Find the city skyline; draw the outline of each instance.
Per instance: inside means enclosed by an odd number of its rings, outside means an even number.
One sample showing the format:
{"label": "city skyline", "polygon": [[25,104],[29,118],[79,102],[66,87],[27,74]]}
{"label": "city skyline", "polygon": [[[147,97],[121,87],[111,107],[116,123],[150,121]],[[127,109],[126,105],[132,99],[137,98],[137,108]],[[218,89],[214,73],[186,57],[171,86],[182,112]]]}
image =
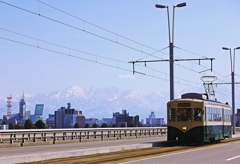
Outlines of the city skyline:
{"label": "city skyline", "polygon": [[[18,2],[12,0],[8,1],[2,1],[39,14],[42,16],[32,14],[0,2],[1,13],[6,16],[1,18],[0,32],[2,49],[0,53],[1,58],[1,74],[3,78],[1,85],[1,97],[5,97],[10,94],[20,95],[23,91],[28,94],[48,93],[54,90],[59,90],[69,86],[77,85],[83,87],[95,86],[104,87],[115,87],[127,90],[135,90],[142,94],[148,94],[154,91],[164,92],[169,90],[169,62],[153,63],[147,63],[147,67],[137,67],[135,71],[144,72],[147,76],[139,74],[132,74],[132,64],[128,63],[142,58],[148,60],[163,58],[168,60],[168,48],[161,53],[155,52],[168,46],[167,10],[154,8],[156,3],[169,6],[170,18],[172,18],[172,6],[181,2],[175,0],[158,2],[154,1],[125,1],[121,3],[113,2],[90,2],[86,1],[76,2],[53,1],[49,2],[43,1],[24,1]],[[226,82],[230,82],[230,71],[229,52],[223,51],[221,47],[237,48],[240,44],[240,40],[237,34],[240,24],[238,19],[240,3],[236,0],[229,3],[222,1],[205,1],[198,2],[187,2],[187,6],[183,8],[176,8],[175,13],[174,52],[175,58],[196,58],[209,57],[216,58],[213,62],[213,72],[205,71],[205,75],[216,75],[220,79]],[[197,62],[175,62],[175,94],[185,89],[195,89],[199,87],[204,91],[200,77],[204,75],[198,73],[210,68],[210,62],[202,60],[199,67]],[[215,93],[225,97],[227,102],[232,91],[230,86],[218,86]],[[83,20],[76,19],[46,5],[48,4]],[[236,73],[235,82],[239,81],[240,73],[238,71],[240,66],[236,64]],[[43,41],[54,43],[69,48],[62,48],[45,43]],[[62,22],[69,26],[46,19],[43,16]],[[144,45],[139,45],[121,37],[123,36]],[[32,39],[17,35],[12,32],[21,34],[38,39]],[[95,55],[91,56],[74,50],[84,51]],[[236,61],[239,60],[240,51],[236,51]],[[112,33],[99,29],[96,25],[112,32]],[[27,46],[22,43],[41,47],[37,48]],[[151,56],[143,58],[151,53],[158,58]],[[236,92],[236,102],[240,97]],[[50,50],[63,53],[61,54],[48,51]],[[78,27],[79,30],[68,26]],[[147,48],[146,45],[155,49]],[[12,41],[22,42],[20,44]],[[106,66],[98,63],[110,65]],[[45,50],[40,48],[50,49]],[[105,58],[115,59],[110,60]]]}

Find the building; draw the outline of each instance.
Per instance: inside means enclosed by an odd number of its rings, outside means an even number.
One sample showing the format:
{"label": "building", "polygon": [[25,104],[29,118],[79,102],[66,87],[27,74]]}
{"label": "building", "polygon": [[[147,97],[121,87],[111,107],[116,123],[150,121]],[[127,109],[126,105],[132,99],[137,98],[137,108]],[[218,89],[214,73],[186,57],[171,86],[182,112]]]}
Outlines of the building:
{"label": "building", "polygon": [[114,122],[113,118],[102,118],[104,119],[100,120],[99,120],[98,124],[99,122],[99,127],[101,127],[103,123],[106,123],[110,128],[114,123]]}
{"label": "building", "polygon": [[23,126],[26,120],[30,117],[31,113],[31,111],[26,111],[26,103],[24,97],[24,93],[23,96],[20,101],[19,104],[19,113],[13,114],[4,115],[3,117],[3,121],[7,123],[8,124],[12,123],[12,124],[16,125],[14,124],[18,124],[22,126]]}
{"label": "building", "polygon": [[67,103],[68,107],[67,108],[63,107],[62,107],[56,111],[55,110],[54,119],[55,128],[73,128],[77,121],[77,116],[82,116],[82,112],[80,111],[74,110],[76,109],[71,108],[71,104],[69,103]]}
{"label": "building", "polygon": [[46,127],[49,128],[55,128],[55,115],[53,114],[49,114],[48,118],[46,120]]}
{"label": "building", "polygon": [[238,127],[240,127],[240,109],[237,109],[237,114],[235,114],[235,122],[236,120],[235,125]]}
{"label": "building", "polygon": [[129,112],[128,114],[126,110],[122,110],[122,113],[116,112],[117,113],[113,113],[113,123],[117,125],[119,128],[123,123],[125,126],[129,126],[128,127],[132,125],[137,127],[140,126],[139,121],[139,117],[138,115],[134,116],[129,116]]}
{"label": "building", "polygon": [[89,124],[89,127],[92,127],[94,125],[92,124],[97,124],[98,126],[99,123],[97,118],[86,118],[85,120],[85,124]]}
{"label": "building", "polygon": [[164,120],[164,118],[155,118],[155,116],[154,112],[151,112],[151,115],[150,113],[149,118],[146,118],[146,125],[152,127],[156,127],[165,125]]}
{"label": "building", "polygon": [[81,115],[77,115],[76,120],[77,123],[79,124],[80,128],[84,128],[85,126],[85,116]]}
{"label": "building", "polygon": [[30,115],[29,118],[32,122],[34,125],[38,120],[42,120],[42,117],[44,106],[43,104],[36,104],[35,111],[34,115]]}

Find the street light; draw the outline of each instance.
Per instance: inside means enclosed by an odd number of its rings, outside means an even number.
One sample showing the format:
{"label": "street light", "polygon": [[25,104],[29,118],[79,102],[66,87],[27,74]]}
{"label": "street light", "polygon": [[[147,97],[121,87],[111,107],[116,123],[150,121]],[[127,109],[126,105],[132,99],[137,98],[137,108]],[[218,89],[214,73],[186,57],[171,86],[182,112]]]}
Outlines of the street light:
{"label": "street light", "polygon": [[173,52],[174,44],[173,45],[174,37],[174,15],[175,7],[182,7],[186,6],[186,5],[185,1],[184,3],[177,4],[176,6],[173,6],[173,14],[172,31],[172,41],[171,38],[170,27],[169,10],[168,6],[157,4],[154,6],[157,8],[167,8],[168,22],[169,41],[169,54],[170,70],[170,100],[173,100],[174,98],[174,50]]}
{"label": "street light", "polygon": [[240,49],[240,47],[234,48],[233,61],[232,58],[231,50],[230,48],[222,47],[223,50],[230,50],[230,57],[231,69],[231,73],[232,89],[232,122],[233,134],[235,134],[235,82],[234,78],[235,74],[234,75],[235,67],[235,50],[236,50]]}

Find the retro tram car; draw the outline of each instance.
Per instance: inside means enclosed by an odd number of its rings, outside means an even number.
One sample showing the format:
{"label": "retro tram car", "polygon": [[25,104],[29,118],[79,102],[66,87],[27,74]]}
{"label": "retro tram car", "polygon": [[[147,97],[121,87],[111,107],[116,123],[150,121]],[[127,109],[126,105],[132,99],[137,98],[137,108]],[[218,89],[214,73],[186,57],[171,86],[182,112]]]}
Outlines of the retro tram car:
{"label": "retro tram car", "polygon": [[167,138],[168,141],[172,141],[177,140],[183,144],[189,144],[194,143],[201,144],[208,141],[217,143],[226,138],[231,138],[231,107],[226,103],[221,103],[217,101],[209,100],[207,94],[191,93],[187,93],[182,95],[180,99],[176,99],[168,102],[167,105],[168,122],[167,127],[168,131]]}

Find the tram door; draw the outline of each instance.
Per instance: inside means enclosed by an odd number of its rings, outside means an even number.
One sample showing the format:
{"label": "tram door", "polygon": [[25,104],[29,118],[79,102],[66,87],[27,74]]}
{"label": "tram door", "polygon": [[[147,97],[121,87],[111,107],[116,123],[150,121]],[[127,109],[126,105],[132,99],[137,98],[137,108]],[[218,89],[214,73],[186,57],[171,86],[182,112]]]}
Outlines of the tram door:
{"label": "tram door", "polygon": [[208,123],[207,125],[208,119],[208,113],[206,105],[204,108],[205,109],[204,113],[205,119],[204,118],[205,123],[204,128],[204,140],[208,140],[208,125],[207,127]]}
{"label": "tram door", "polygon": [[225,115],[224,108],[222,108],[222,112],[221,119],[222,127],[223,137],[223,139],[226,133],[225,130],[226,132],[225,127],[225,116],[224,118]]}

